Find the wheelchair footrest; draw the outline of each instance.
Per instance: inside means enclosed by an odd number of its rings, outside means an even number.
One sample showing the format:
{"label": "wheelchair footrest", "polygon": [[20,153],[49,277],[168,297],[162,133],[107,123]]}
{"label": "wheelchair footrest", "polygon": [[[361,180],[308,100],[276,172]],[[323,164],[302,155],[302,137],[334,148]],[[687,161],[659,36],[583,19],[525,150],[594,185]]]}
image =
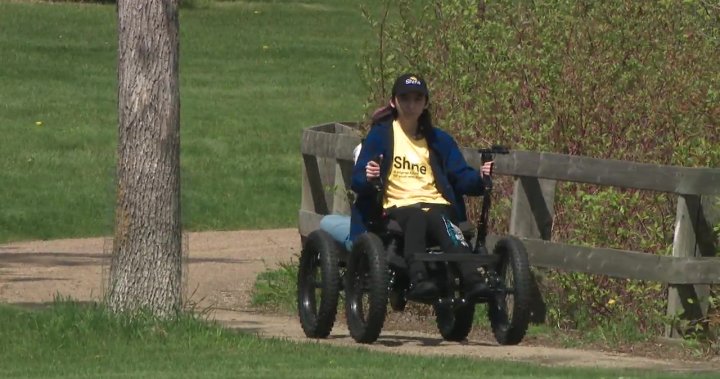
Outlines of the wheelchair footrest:
{"label": "wheelchair footrest", "polygon": [[499,256],[486,254],[461,254],[457,253],[451,254],[442,253],[438,254],[434,253],[416,253],[413,257],[415,261],[436,262],[466,262],[470,261],[478,263],[482,265],[488,265],[495,264],[499,261]]}

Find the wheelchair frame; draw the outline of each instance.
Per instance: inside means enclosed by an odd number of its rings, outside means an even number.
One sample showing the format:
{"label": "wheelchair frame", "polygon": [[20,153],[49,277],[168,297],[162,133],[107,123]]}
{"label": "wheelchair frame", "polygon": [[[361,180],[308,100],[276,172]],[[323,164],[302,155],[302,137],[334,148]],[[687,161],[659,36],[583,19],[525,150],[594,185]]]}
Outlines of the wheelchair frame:
{"label": "wheelchair frame", "polygon": [[[340,293],[345,290],[345,312],[351,336],[359,343],[372,343],[379,337],[385,320],[388,301],[394,311],[402,311],[408,301],[405,297],[409,284],[405,259],[397,252],[403,238],[399,228],[386,224],[378,233],[368,232],[357,238],[350,253],[324,230],[316,230],[309,235],[301,253],[298,275],[298,313],[303,330],[308,338],[327,338],[334,325]],[[499,240],[491,254],[486,247],[489,211],[491,206],[492,181],[485,177],[485,191],[472,254],[444,254],[436,248],[431,248],[425,253],[415,254],[414,259],[428,263],[430,275],[437,283],[441,293],[439,298],[423,302],[434,307],[437,326],[443,338],[450,341],[463,341],[472,329],[476,303],[488,303],[488,314],[495,338],[502,345],[518,344],[524,336],[530,320],[530,274],[527,254],[521,241],[509,235]],[[465,298],[461,281],[455,265],[472,260],[481,266],[481,274],[489,289],[489,295],[473,299]],[[497,147],[479,150],[484,162],[492,159],[493,154],[508,153],[507,148]],[[471,240],[471,229],[464,225],[461,229],[467,240]]]}

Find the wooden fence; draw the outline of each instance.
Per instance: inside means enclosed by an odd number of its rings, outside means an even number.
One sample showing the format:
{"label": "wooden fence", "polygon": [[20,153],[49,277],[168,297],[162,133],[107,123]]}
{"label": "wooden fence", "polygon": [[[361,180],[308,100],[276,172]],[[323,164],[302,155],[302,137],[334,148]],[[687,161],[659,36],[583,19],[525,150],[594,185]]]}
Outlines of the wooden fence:
{"label": "wooden fence", "polygon": [[[521,238],[527,247],[530,261],[533,266],[640,280],[661,282],[669,285],[667,313],[671,316],[677,316],[687,320],[701,320],[707,315],[709,304],[709,285],[720,283],[720,258],[716,257],[719,242],[712,227],[720,222],[720,208],[716,205],[720,196],[720,169],[677,167],[546,153],[513,151],[508,155],[495,156],[495,175],[507,175],[515,177],[509,233]],[[554,198],[557,181],[575,182],[669,193],[678,195],[672,256],[666,256],[600,247],[577,246],[550,241],[554,212]],[[304,159],[302,198],[299,220],[299,232],[304,237],[317,228],[321,217],[328,213],[349,214],[349,182],[353,164],[352,150],[361,141],[358,132],[350,124],[332,123],[308,128],[303,131],[301,150]],[[462,148],[467,162],[475,167],[480,167],[480,156],[475,149]],[[666,335],[674,337],[683,333],[678,327],[668,327]],[[487,241],[491,247],[499,236],[490,235]]]}

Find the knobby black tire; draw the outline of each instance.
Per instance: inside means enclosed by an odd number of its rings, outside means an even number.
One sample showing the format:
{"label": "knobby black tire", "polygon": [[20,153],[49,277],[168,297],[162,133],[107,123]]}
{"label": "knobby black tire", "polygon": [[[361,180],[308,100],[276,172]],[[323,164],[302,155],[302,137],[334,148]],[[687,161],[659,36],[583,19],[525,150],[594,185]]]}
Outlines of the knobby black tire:
{"label": "knobby black tire", "polygon": [[[332,237],[326,232],[322,230],[316,230],[309,235],[300,256],[297,287],[297,297],[298,313],[303,331],[308,338],[327,338],[333,328],[336,317],[340,287],[340,276],[338,264],[339,247]],[[320,289],[318,305],[317,292],[318,287]],[[316,279],[320,279],[319,284]]]}
{"label": "knobby black tire", "polygon": [[383,244],[379,237],[371,233],[365,233],[357,238],[353,245],[353,248],[348,260],[348,265],[346,273],[345,298],[347,323],[352,338],[359,343],[373,343],[379,336],[383,326],[387,310],[389,277],[387,260]]}
{"label": "knobby black tire", "polygon": [[475,306],[470,304],[453,309],[453,307],[449,306],[435,305],[436,323],[439,331],[444,340],[457,342],[464,341],[472,329],[475,310]]}
{"label": "knobby black tire", "polygon": [[[525,335],[530,321],[531,285],[530,267],[526,250],[523,243],[515,237],[509,236],[499,240],[493,252],[500,256],[497,271],[505,285],[513,289],[511,309],[508,309],[508,295],[500,299],[496,297],[491,299],[488,304],[488,313],[494,335],[498,343],[502,345],[515,345],[521,342]],[[512,274],[512,283],[507,274]]]}
{"label": "knobby black tire", "polygon": [[[436,324],[439,331],[444,340],[457,342],[464,341],[467,337],[472,329],[475,310],[474,304],[470,304],[456,308],[450,305],[438,304],[433,305],[436,317]],[[458,274],[456,271],[448,267],[445,280],[446,284],[446,292],[444,297],[456,297],[454,281]],[[462,293],[458,294],[462,297]]]}

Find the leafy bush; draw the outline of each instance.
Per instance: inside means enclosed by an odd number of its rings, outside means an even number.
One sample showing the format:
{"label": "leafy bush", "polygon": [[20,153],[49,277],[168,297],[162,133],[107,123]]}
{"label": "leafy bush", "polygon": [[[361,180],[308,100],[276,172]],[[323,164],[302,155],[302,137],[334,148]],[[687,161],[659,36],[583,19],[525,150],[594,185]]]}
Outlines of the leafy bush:
{"label": "leafy bush", "polygon": [[[361,67],[370,90],[369,107],[386,103],[393,78],[403,71],[420,71],[430,83],[432,107],[436,123],[456,136],[462,146],[481,146],[500,142],[519,150],[532,150],[661,164],[720,167],[720,74],[716,59],[720,50],[720,7],[707,1],[653,2],[627,0],[538,2],[455,0],[425,0],[419,8],[415,1],[401,0],[388,3],[380,18],[367,17],[378,32],[378,48],[368,53]],[[552,239],[571,243],[621,248],[666,255],[672,244],[676,199],[664,194],[564,183],[558,186]],[[551,271],[544,282],[551,322],[564,327],[588,327],[613,319],[632,320],[642,330],[658,334],[663,324],[666,288],[657,284]],[[496,231],[507,230],[509,202],[500,202],[493,219],[502,221]],[[510,180],[495,186],[503,199],[511,192]]]}
{"label": "leafy bush", "polygon": [[383,26],[382,65],[376,59],[378,54],[368,55],[364,69],[374,99],[387,99],[387,84],[401,71],[414,70],[425,74],[432,88],[432,101],[436,118],[464,144],[475,145],[505,142],[517,149],[550,151],[598,157],[694,166],[716,166],[720,163],[719,136],[715,131],[720,119],[720,78],[715,57],[720,46],[720,9],[705,9],[700,3],[648,3],[629,1],[615,1],[602,4],[590,1],[552,3],[501,1],[490,4],[471,0],[427,1],[423,10],[412,9],[415,2],[401,0],[396,14]]}

